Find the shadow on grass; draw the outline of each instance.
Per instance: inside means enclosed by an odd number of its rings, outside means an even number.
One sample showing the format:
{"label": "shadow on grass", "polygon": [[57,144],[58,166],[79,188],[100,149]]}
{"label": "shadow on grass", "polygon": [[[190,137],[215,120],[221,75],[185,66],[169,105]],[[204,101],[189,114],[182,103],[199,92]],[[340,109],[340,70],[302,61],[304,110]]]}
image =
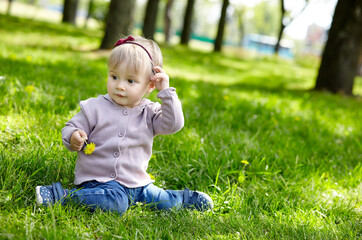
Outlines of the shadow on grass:
{"label": "shadow on grass", "polygon": [[[237,183],[239,174],[244,165],[239,162],[244,159],[250,161],[249,177],[263,179],[267,181],[281,177],[287,179],[308,179],[316,174],[329,173],[331,178],[337,181],[342,181],[345,187],[351,186],[356,187],[359,183],[349,175],[361,160],[362,155],[354,154],[361,144],[358,139],[362,139],[361,126],[358,122],[352,122],[353,133],[343,131],[339,132],[333,127],[338,124],[341,110],[348,118],[357,119],[358,115],[359,102],[354,99],[306,91],[259,87],[242,83],[238,84],[224,85],[201,82],[190,82],[183,79],[175,78],[174,83],[182,100],[186,121],[185,131],[173,140],[175,145],[180,145],[180,151],[175,146],[176,152],[160,153],[162,164],[157,158],[156,169],[168,166],[162,174],[166,181],[179,187],[184,184],[199,186],[204,182],[207,175],[211,185],[221,167],[219,181],[226,185],[229,178]],[[189,173],[188,177],[181,178],[168,171],[169,167],[177,172]],[[293,112],[293,107],[288,105],[296,101],[301,110]],[[258,97],[264,98],[266,102],[258,102]],[[269,99],[279,105],[267,104]],[[180,162],[172,163],[168,159],[176,159]],[[192,153],[184,152],[188,148],[192,148]],[[163,145],[157,150],[168,149]],[[244,98],[233,98],[239,94]],[[224,94],[226,89],[231,95]],[[195,133],[188,136],[190,131]],[[341,125],[345,124],[342,119]]]}
{"label": "shadow on grass", "polygon": [[[15,33],[18,32],[26,34],[28,33],[32,33],[36,32],[45,36],[50,35],[64,36],[68,36],[81,37],[79,36],[88,37],[92,35],[100,37],[101,33],[102,32],[86,29],[77,28],[71,25],[63,24],[57,24],[39,21],[31,20],[25,18],[21,18],[2,14],[0,14],[0,30],[3,31]],[[24,42],[27,40],[24,38]]]}
{"label": "shadow on grass", "polygon": [[[19,109],[19,111],[23,111],[28,107],[42,111],[58,113],[77,108],[79,101],[89,97],[105,93],[106,89],[105,79],[107,75],[106,62],[105,58],[96,59],[91,62],[85,61],[79,59],[71,59],[64,61],[58,61],[51,63],[40,63],[30,62],[25,59],[10,59],[0,58],[0,65],[7,71],[2,73],[4,78],[0,82],[0,87],[5,94],[1,98],[11,99],[11,102],[2,101],[2,110]],[[34,91],[30,93],[26,92],[26,87],[30,85],[34,87]]]}

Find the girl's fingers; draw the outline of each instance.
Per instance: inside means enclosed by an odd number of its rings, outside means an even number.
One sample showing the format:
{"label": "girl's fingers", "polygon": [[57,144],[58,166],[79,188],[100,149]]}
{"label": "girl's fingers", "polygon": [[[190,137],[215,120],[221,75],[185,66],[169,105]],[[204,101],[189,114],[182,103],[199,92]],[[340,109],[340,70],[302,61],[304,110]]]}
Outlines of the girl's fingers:
{"label": "girl's fingers", "polygon": [[169,87],[169,77],[165,71],[160,67],[159,66],[155,66],[154,69],[156,73],[151,79],[151,80],[157,89],[160,91],[164,89]]}
{"label": "girl's fingers", "polygon": [[165,71],[159,66],[155,66],[154,69],[156,72],[157,73],[165,73]]}
{"label": "girl's fingers", "polygon": [[158,73],[154,75],[151,79],[153,81],[159,81],[163,79],[165,79],[169,76],[163,72],[164,73]]}
{"label": "girl's fingers", "polygon": [[87,134],[82,130],[80,129],[78,130],[79,136],[83,139],[88,140]]}
{"label": "girl's fingers", "polygon": [[70,143],[72,144],[71,145],[73,149],[77,151],[81,150],[81,149],[83,145],[83,143],[79,143],[75,141],[74,141]]}
{"label": "girl's fingers", "polygon": [[71,146],[72,148],[77,151],[81,150],[84,144],[84,140],[88,140],[87,135],[83,130],[78,130],[74,132],[71,138],[71,142],[70,140]]}

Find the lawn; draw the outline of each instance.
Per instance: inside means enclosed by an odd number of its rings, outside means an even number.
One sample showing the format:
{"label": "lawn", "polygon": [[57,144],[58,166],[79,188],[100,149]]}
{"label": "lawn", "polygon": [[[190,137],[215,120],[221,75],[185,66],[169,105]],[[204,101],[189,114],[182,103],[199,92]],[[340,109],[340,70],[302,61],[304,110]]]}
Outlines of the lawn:
{"label": "lawn", "polygon": [[[202,213],[188,210],[164,212],[154,212],[140,205],[134,207],[121,217],[113,213],[97,211],[92,214],[82,207],[68,206],[38,207],[35,203],[35,186],[60,181],[67,188],[73,187],[76,153],[71,153],[61,145],[61,128],[79,110],[78,101],[106,93],[107,57],[110,51],[97,51],[103,32],[0,15],[0,235],[1,239],[268,239],[362,239],[362,99],[311,91],[317,71],[315,67],[273,58],[242,59],[223,54],[211,54],[178,46],[172,47],[163,46],[165,69],[170,76],[170,84],[176,88],[182,102],[185,116],[185,127],[175,135],[156,137],[149,172],[156,178],[156,185],[172,189],[188,188],[208,192],[214,200],[215,209]],[[362,78],[356,78],[355,93],[362,94]],[[156,91],[148,97],[157,102]]]}

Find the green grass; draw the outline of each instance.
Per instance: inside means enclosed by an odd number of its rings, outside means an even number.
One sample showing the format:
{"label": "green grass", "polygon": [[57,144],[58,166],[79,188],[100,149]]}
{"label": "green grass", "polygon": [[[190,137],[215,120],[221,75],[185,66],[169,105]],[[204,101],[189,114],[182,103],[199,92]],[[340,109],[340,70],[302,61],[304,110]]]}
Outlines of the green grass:
{"label": "green grass", "polygon": [[[76,157],[62,146],[60,132],[66,121],[78,111],[79,100],[106,93],[107,51],[94,51],[99,45],[102,35],[100,31],[87,31],[75,28],[0,15],[0,166],[0,239],[205,239],[362,239],[361,213],[362,209],[362,122],[361,99],[308,91],[313,85],[317,69],[278,59],[241,59],[221,54],[206,53],[179,47],[163,47],[165,68],[182,101],[186,123],[183,130],[174,135],[157,137],[154,143],[154,152],[149,170],[156,178],[156,184],[165,188],[180,189],[186,187],[208,192],[215,202],[215,210],[204,213],[191,211],[154,212],[137,205],[120,218],[117,214],[98,211],[92,214],[80,206],[55,206],[47,208],[35,206],[34,186],[59,181],[66,187],[72,187],[74,165]],[[355,93],[362,94],[362,78],[356,78]],[[156,101],[156,92],[149,97]]]}

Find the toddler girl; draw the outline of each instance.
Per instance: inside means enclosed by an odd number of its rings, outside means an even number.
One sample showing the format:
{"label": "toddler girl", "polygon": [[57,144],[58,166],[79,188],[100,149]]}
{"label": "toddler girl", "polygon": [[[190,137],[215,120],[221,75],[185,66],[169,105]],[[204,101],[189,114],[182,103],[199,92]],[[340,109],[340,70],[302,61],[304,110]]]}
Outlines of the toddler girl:
{"label": "toddler girl", "polygon": [[[153,185],[153,181],[146,172],[152,152],[153,138],[157,135],[174,134],[183,127],[184,121],[181,104],[176,93],[175,88],[169,87],[169,77],[161,67],[163,63],[160,49],[154,41],[143,38],[130,36],[119,40],[112,51],[108,63],[108,69],[107,94],[79,102],[81,109],[66,125],[62,130],[62,139],[65,147],[71,151],[78,151],[78,156],[75,168],[75,189],[63,189],[60,183],[54,183],[50,186],[36,186],[36,193],[37,203],[45,205],[57,203],[65,204],[70,201],[88,206],[92,210],[99,208],[106,211],[116,211],[121,215],[132,205],[141,202],[154,209],[191,208],[202,211],[213,208],[213,201],[207,194],[187,189],[183,190],[164,190]],[[157,97],[161,99],[162,104],[142,98],[147,94],[152,92],[155,88],[159,91]],[[89,149],[95,143],[95,149]]]}

